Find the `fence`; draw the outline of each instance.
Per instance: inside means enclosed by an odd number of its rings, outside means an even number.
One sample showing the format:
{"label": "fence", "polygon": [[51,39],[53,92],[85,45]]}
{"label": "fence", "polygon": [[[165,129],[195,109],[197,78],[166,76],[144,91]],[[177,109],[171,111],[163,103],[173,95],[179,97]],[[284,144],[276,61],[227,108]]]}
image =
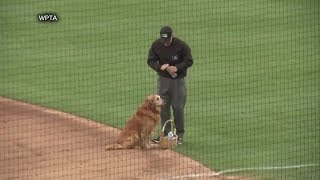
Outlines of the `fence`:
{"label": "fence", "polygon": [[[319,2],[315,0],[286,0],[282,1],[260,0],[229,1],[215,0],[184,1],[174,0],[148,1],[144,0],[134,1],[125,0],[111,1],[36,1],[22,2],[5,0],[0,2],[0,97],[0,179],[189,179],[241,178],[258,179],[319,179],[319,148],[320,144],[319,105]],[[153,41],[159,38],[160,27],[166,25],[172,26],[176,38],[183,39],[190,47],[194,62],[186,76],[187,98],[185,109],[185,134],[183,144],[172,150],[144,150],[138,149],[106,151],[105,146],[113,142],[127,121],[136,111],[148,95],[157,93],[157,73],[147,65],[148,53]],[[159,125],[150,137],[155,138],[161,133]]]}

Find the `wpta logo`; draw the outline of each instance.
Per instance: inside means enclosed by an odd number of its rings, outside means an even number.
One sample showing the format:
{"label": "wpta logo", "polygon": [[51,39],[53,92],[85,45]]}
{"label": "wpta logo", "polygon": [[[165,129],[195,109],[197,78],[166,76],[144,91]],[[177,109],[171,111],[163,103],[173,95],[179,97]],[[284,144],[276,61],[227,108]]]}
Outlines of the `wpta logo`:
{"label": "wpta logo", "polygon": [[42,22],[57,22],[59,19],[58,15],[54,13],[45,13],[41,14],[38,14],[39,21]]}

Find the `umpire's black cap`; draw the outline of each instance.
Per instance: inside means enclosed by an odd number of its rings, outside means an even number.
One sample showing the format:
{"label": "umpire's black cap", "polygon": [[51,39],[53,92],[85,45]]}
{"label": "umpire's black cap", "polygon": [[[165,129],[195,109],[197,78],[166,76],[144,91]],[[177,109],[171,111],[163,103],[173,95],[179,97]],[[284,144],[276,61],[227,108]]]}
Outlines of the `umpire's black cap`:
{"label": "umpire's black cap", "polygon": [[169,41],[172,35],[172,28],[168,26],[165,26],[161,27],[160,31],[160,35],[161,39],[165,41]]}

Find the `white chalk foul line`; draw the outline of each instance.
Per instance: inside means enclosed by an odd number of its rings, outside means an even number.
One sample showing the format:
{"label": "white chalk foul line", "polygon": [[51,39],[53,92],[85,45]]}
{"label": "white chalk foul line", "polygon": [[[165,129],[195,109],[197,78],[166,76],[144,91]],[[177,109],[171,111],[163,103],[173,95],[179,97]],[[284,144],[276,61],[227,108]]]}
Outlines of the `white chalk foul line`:
{"label": "white chalk foul line", "polygon": [[289,169],[293,169],[302,168],[306,167],[319,166],[319,164],[307,164],[303,165],[298,165],[284,166],[268,167],[254,167],[244,168],[230,169],[217,172],[217,174],[221,175],[222,174],[234,172],[247,171],[251,171],[268,170],[274,170]]}
{"label": "white chalk foul line", "polygon": [[267,167],[253,167],[245,168],[229,169],[217,172],[218,173],[204,174],[187,174],[187,175],[168,177],[158,179],[161,180],[167,180],[184,178],[188,178],[203,177],[210,177],[219,176],[226,173],[236,172],[245,171],[254,171],[269,170],[273,170],[292,169],[302,168],[306,167],[319,166],[319,164],[306,164],[302,165],[295,165],[285,166]]}

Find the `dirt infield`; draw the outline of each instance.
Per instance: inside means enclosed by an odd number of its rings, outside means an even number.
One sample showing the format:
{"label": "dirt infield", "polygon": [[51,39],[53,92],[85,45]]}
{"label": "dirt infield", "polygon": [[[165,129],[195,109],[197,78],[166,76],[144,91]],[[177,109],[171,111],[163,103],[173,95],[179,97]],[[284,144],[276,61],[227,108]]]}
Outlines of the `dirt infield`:
{"label": "dirt infield", "polygon": [[127,150],[105,151],[105,145],[112,142],[119,130],[114,128],[72,115],[61,112],[0,97],[0,179],[69,179],[142,179],[222,179],[230,179],[216,175],[214,172],[195,161],[170,150]]}

